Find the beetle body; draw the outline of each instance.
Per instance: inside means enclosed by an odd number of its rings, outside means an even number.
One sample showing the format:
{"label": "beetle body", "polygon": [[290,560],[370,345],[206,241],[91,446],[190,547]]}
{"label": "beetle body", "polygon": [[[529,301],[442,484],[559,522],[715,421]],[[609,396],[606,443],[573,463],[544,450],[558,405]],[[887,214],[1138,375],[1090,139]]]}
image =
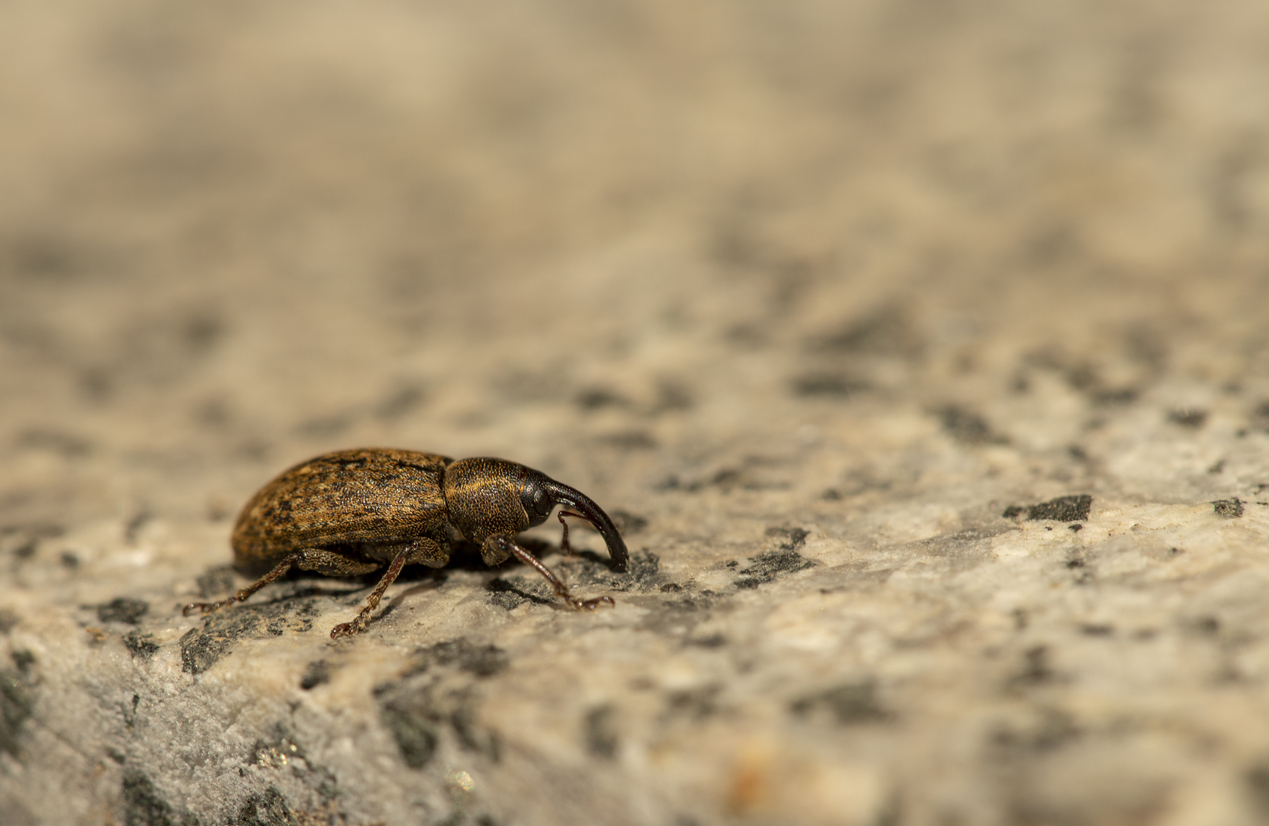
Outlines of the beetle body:
{"label": "beetle body", "polygon": [[292,467],[264,486],[247,502],[239,516],[231,538],[235,567],[253,573],[267,570],[292,553],[307,548],[330,549],[348,556],[351,563],[361,556],[371,561],[391,562],[403,543],[424,537],[440,548],[432,566],[443,566],[448,560],[452,534],[442,487],[445,470],[454,460],[435,454],[393,449],[360,449],[328,453]]}
{"label": "beetle body", "polygon": [[543,523],[558,504],[564,532],[563,546],[567,551],[566,515],[581,517],[595,526],[606,541],[614,570],[625,571],[628,557],[626,547],[610,518],[589,497],[530,468],[501,459],[479,458],[456,460],[437,454],[395,449],[354,449],[325,454],[290,468],[258,491],[246,504],[237,521],[231,539],[236,567],[247,572],[268,572],[249,587],[218,603],[192,603],[184,611],[211,611],[242,600],[295,567],[330,576],[357,576],[388,567],[357,618],[332,630],[332,638],[360,632],[384,593],[406,564],[446,565],[454,542],[460,536],[480,545],[483,561],[495,566],[513,555],[542,573],[566,602],[574,608],[594,608],[612,598],[581,600],[572,596],[562,581],[513,539],[517,533]]}

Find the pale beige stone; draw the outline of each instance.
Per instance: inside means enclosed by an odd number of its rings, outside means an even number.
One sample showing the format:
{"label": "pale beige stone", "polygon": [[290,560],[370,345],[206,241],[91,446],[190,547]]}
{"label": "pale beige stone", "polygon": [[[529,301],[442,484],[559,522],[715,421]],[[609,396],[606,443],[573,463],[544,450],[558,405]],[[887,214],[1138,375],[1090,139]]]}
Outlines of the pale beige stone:
{"label": "pale beige stone", "polygon": [[[0,19],[0,724],[0,824],[765,824],[1249,826],[1269,820],[1269,142],[1263,98],[1269,10],[1248,0],[1197,5],[912,3],[171,4],[10,4]],[[554,522],[529,537],[581,596],[613,595],[616,607],[582,615],[559,608],[541,578],[517,565],[489,571],[472,556],[437,574],[407,572],[362,636],[331,642],[368,593],[369,583],[294,578],[210,618],[181,616],[182,603],[230,593],[228,534],[241,503],[278,471],[322,451],[367,444],[516,459],[586,491],[626,525],[634,572],[612,575],[597,534],[578,528],[581,557],[561,558]]]}

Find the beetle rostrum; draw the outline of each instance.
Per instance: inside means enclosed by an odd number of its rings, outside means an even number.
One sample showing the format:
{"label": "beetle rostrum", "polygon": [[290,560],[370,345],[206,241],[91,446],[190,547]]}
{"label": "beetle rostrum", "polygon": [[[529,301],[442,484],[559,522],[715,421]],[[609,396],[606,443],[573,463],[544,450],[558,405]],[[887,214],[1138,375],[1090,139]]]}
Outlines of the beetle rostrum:
{"label": "beetle rostrum", "polygon": [[388,567],[355,619],[331,630],[332,639],[362,632],[385,592],[408,563],[439,567],[448,563],[454,540],[460,536],[479,545],[483,561],[493,567],[513,556],[536,569],[550,582],[556,595],[574,609],[595,609],[601,604],[614,604],[610,596],[582,599],[573,596],[563,581],[514,539],[518,533],[544,523],[556,507],[563,530],[561,549],[569,553],[567,515],[592,523],[606,541],[613,571],[625,572],[629,552],[613,522],[595,502],[581,492],[526,466],[496,458],[451,459],[445,456],[406,450],[373,448],[346,450],[325,454],[290,468],[258,491],[242,509],[231,537],[235,568],[250,573],[267,572],[252,584],[219,602],[186,604],[184,613],[213,611],[241,601],[294,568],[328,576],[353,577]]}

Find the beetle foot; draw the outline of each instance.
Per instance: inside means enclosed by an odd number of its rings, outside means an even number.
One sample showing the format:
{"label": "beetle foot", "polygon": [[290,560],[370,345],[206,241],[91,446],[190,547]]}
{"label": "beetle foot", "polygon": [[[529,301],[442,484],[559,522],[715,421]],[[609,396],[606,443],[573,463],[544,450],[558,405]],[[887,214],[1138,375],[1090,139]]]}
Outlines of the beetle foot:
{"label": "beetle foot", "polygon": [[576,610],[597,610],[601,604],[605,604],[609,606],[615,606],[615,601],[609,596],[587,599],[582,599],[566,596],[565,598],[569,605]]}
{"label": "beetle foot", "polygon": [[183,616],[188,616],[195,611],[199,611],[204,614],[213,612],[234,603],[238,601],[236,598],[232,597],[222,601],[211,603],[203,603],[201,602],[186,604],[182,610]]}
{"label": "beetle foot", "polygon": [[331,639],[338,639],[346,637],[354,636],[364,630],[366,625],[366,618],[359,617],[352,622],[339,624],[331,630],[330,635]]}

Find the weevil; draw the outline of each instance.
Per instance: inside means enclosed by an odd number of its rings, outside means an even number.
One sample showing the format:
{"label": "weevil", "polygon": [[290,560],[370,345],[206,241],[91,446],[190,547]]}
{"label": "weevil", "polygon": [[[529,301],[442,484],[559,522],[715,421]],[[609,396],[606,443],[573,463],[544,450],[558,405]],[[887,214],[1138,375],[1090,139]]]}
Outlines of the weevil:
{"label": "weevil", "polygon": [[551,583],[556,595],[574,609],[595,609],[601,604],[614,604],[610,596],[582,600],[572,595],[563,581],[514,539],[518,533],[544,523],[558,504],[563,533],[561,549],[569,551],[567,516],[581,518],[593,525],[605,540],[614,571],[625,572],[629,552],[612,520],[595,502],[581,492],[524,465],[496,458],[453,459],[441,455],[407,450],[374,448],[344,450],[321,455],[288,469],[259,490],[245,505],[230,536],[235,568],[247,573],[266,572],[256,581],[220,602],[187,604],[183,613],[211,612],[243,600],[294,568],[334,577],[354,577],[387,568],[356,618],[331,630],[332,639],[362,632],[385,592],[408,563],[439,567],[448,563],[453,543],[460,536],[479,545],[483,562],[493,567],[513,556],[535,569]]}

